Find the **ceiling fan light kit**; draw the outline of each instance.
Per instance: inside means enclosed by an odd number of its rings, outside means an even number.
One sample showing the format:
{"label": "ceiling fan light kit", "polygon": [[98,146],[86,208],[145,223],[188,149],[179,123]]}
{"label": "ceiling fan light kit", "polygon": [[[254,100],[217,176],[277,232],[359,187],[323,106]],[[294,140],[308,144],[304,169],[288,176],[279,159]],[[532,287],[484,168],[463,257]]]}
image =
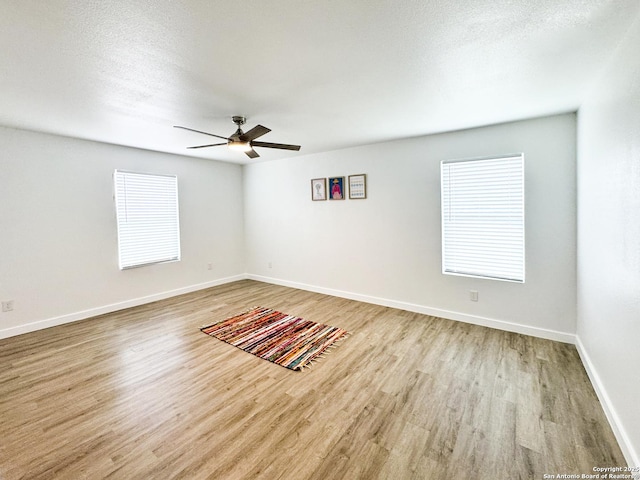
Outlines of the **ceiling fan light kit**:
{"label": "ceiling fan light kit", "polygon": [[254,147],[260,147],[298,151],[301,147],[297,145],[281,144],[265,142],[256,142],[254,140],[271,131],[270,129],[261,125],[254,127],[247,132],[243,132],[241,127],[245,124],[246,120],[245,116],[233,116],[232,121],[237,125],[237,129],[231,136],[226,137],[177,125],[174,127],[199,133],[215,137],[226,141],[226,143],[219,143],[186,147],[190,149],[203,148],[224,145],[226,144],[229,149],[237,151],[241,151],[251,158],[255,158],[259,157],[258,153],[254,150]]}
{"label": "ceiling fan light kit", "polygon": [[229,140],[227,144],[228,148],[232,150],[244,152],[248,152],[248,151],[252,150],[252,148],[249,142],[244,142],[239,140],[237,141],[233,140]]}

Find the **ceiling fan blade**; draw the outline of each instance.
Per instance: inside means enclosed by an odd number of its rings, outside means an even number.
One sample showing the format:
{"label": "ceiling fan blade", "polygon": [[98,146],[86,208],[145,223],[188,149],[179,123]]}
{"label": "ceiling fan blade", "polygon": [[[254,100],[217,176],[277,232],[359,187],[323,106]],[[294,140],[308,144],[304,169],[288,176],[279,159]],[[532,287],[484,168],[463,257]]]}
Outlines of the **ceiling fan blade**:
{"label": "ceiling fan blade", "polygon": [[193,149],[210,147],[223,145],[227,145],[227,142],[223,143],[220,143],[204,145],[187,147],[189,149]]}
{"label": "ceiling fan blade", "polygon": [[292,150],[299,151],[301,147],[298,145],[281,144],[277,143],[272,143],[256,141],[252,141],[251,144],[254,147],[262,147],[278,149]]}
{"label": "ceiling fan blade", "polygon": [[225,137],[213,134],[210,133],[197,130],[186,127],[180,126],[174,126],[174,128],[178,128],[190,131],[207,135],[226,140],[228,140],[228,137]]}
{"label": "ceiling fan blade", "polygon": [[271,131],[272,130],[261,125],[257,125],[248,131],[244,133],[241,137],[242,140],[247,141],[251,141]]}
{"label": "ceiling fan blade", "polygon": [[252,149],[252,150],[247,151],[245,152],[248,157],[253,158],[258,158],[259,156],[259,155],[256,151]]}

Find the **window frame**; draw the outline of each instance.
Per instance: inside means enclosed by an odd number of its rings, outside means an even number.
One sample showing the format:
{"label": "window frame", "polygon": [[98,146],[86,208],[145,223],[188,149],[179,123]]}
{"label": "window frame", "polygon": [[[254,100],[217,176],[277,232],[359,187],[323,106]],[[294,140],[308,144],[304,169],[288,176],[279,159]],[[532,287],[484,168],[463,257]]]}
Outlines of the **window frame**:
{"label": "window frame", "polygon": [[[525,181],[525,163],[524,152],[511,154],[441,161],[441,208],[442,274],[520,283],[524,283],[526,278]],[[457,216],[464,219],[457,222],[451,220],[453,201],[451,195],[451,170],[446,166],[455,164],[470,166],[466,178],[459,168],[457,180],[465,186],[457,188],[458,207],[462,206],[463,212],[476,210],[481,213],[476,216],[466,214]],[[498,177],[487,178],[486,182],[481,181],[482,174],[487,174],[491,164],[507,163],[512,160],[515,166],[510,165],[498,175],[504,188],[497,193],[510,200],[496,199],[495,190]],[[487,243],[483,253],[474,259],[469,255],[475,252],[481,252],[479,237],[473,237],[474,229],[489,233]],[[508,223],[505,219],[517,213],[516,222]],[[483,271],[479,266],[485,258],[489,262]],[[509,249],[515,252],[510,259],[504,253]],[[453,246],[452,241],[457,238],[463,246]],[[518,175],[511,179],[511,167]],[[487,213],[492,207],[494,211],[492,216]],[[492,248],[500,253],[488,253]],[[509,265],[501,270],[499,264]],[[488,162],[484,167],[478,162]],[[478,195],[473,200],[470,195]],[[517,245],[509,242],[517,240]],[[445,175],[449,184],[445,184]],[[503,231],[502,236],[497,232]],[[493,203],[493,207],[486,206]]]}
{"label": "window frame", "polygon": [[[116,169],[113,174],[114,202],[117,229],[118,259],[120,270],[124,270],[162,263],[181,261],[180,225],[178,180],[177,175],[160,174]],[[165,202],[164,206],[158,203],[151,204],[155,206],[144,211],[144,205],[148,200]],[[148,215],[155,215],[155,222],[148,223]],[[141,219],[140,215],[145,215],[146,221]]]}

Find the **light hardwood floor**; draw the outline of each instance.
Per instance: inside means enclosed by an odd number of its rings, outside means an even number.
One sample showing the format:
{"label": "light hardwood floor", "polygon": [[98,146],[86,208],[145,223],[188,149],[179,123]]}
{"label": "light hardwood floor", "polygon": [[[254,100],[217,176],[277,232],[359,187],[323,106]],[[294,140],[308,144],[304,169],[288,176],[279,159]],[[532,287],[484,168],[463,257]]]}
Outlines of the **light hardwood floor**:
{"label": "light hardwood floor", "polygon": [[[0,478],[4,480],[61,478],[66,479],[369,479],[542,479],[544,474],[591,474],[593,466],[619,466],[625,463],[574,346],[253,281],[242,281],[143,306],[0,341]],[[201,333],[198,328],[259,304],[314,321],[344,327],[353,334],[308,370],[298,373],[267,362]]]}

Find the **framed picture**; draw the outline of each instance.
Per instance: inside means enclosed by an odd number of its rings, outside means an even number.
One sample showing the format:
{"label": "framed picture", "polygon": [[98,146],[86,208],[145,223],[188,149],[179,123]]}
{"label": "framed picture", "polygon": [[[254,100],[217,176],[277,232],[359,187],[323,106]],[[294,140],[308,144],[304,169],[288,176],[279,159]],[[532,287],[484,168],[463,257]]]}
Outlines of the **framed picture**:
{"label": "framed picture", "polygon": [[351,175],[348,177],[349,183],[349,199],[366,199],[366,174],[359,174],[357,175]]}
{"label": "framed picture", "polygon": [[329,177],[329,199],[334,200],[345,200],[345,189],[344,191],[345,183],[345,177]]}
{"label": "framed picture", "polygon": [[326,178],[319,178],[317,179],[311,179],[311,193],[312,191],[311,197],[313,201],[327,200],[326,189]]}

